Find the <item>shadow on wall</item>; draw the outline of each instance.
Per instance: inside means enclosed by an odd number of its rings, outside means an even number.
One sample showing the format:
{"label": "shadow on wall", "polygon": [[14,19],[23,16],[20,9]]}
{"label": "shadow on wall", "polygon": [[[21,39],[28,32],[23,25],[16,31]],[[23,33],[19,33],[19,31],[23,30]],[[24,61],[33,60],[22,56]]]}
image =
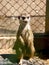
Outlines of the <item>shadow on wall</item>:
{"label": "shadow on wall", "polygon": [[35,48],[37,53],[40,53],[36,55],[40,55],[40,57],[47,58],[49,57],[49,34],[43,33],[40,34],[39,32],[38,34],[34,34],[34,42]]}

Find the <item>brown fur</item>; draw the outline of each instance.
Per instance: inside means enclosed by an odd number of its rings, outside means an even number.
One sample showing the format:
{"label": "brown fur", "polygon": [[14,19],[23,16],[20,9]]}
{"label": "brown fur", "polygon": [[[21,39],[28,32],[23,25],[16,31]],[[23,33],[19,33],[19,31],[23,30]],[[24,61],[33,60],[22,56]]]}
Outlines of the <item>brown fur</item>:
{"label": "brown fur", "polygon": [[[34,53],[35,53],[34,42],[33,42],[34,41],[34,36],[32,32],[31,28],[29,29],[27,28],[27,24],[28,26],[31,26],[28,24],[28,21],[26,21],[27,23],[24,23],[25,22],[25,19],[24,20],[21,19],[21,21],[19,17],[20,25],[17,33],[17,39],[19,41],[20,40],[21,41],[22,47],[20,48],[21,45],[19,43],[16,43],[16,44],[19,44],[19,51],[18,52],[20,51],[21,53],[20,53],[20,57],[19,58],[20,58],[20,64],[22,64],[22,59],[23,59],[23,57],[28,56],[30,59],[34,57]],[[26,15],[25,18],[26,18]],[[26,26],[26,29],[25,29]],[[17,50],[16,53],[17,53]],[[21,18],[22,18],[22,17]]]}

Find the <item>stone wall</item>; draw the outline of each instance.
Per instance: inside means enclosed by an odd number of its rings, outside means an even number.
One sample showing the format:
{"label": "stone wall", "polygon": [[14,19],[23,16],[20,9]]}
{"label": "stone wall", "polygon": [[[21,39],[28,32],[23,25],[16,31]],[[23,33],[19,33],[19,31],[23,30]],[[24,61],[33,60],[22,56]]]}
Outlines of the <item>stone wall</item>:
{"label": "stone wall", "polygon": [[17,16],[22,13],[30,13],[32,15],[45,15],[46,9],[46,0],[0,0],[0,15],[4,15],[13,16],[11,15],[16,16]]}
{"label": "stone wall", "polygon": [[[2,52],[2,54],[7,53],[5,54],[11,53],[9,54],[14,53],[15,53],[15,50],[10,49],[13,48],[15,40],[17,40],[13,37],[16,36],[17,31],[19,26],[19,22],[17,18],[14,17],[15,16],[19,16],[19,15],[24,13],[28,13],[33,16],[31,19],[30,23],[33,33],[44,33],[45,31],[45,22],[46,8],[46,0],[0,0],[0,55]],[[5,16],[11,16],[9,18]],[[3,52],[3,51],[4,51],[5,52]],[[11,52],[10,53],[10,51],[11,51]],[[13,16],[13,17],[12,17],[12,16]]]}
{"label": "stone wall", "polygon": [[[24,13],[28,13],[33,16],[34,16],[36,17],[32,17],[31,21],[31,25],[33,32],[37,33],[41,33],[45,32],[45,22],[46,8],[46,0],[0,0],[0,15],[14,16],[17,16]],[[9,29],[9,27],[11,31],[11,28],[15,30],[16,30],[16,27],[18,22],[19,21],[15,20],[8,18],[9,19],[5,18],[3,19],[2,17],[2,20],[0,19],[1,24],[0,22],[0,28],[2,28],[7,29],[5,28]]]}
{"label": "stone wall", "polygon": [[15,50],[11,49],[14,47],[14,42],[15,44],[16,37],[0,37],[0,54],[12,54],[16,53]]}

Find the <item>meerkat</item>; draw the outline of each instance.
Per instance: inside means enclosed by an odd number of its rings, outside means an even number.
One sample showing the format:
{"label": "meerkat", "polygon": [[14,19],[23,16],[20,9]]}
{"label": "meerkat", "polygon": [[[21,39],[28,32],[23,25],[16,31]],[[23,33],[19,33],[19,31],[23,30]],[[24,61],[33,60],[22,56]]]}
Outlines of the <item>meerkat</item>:
{"label": "meerkat", "polygon": [[15,44],[19,44],[17,47],[19,46],[19,48],[16,49],[16,53],[17,53],[17,49],[19,49],[18,53],[20,50],[21,54],[20,52],[20,58],[19,56],[20,60],[19,64],[22,65],[22,61],[25,56],[29,57],[30,62],[34,56],[35,50],[34,45],[34,41],[33,43],[34,39],[34,36],[30,26],[30,15],[22,15],[18,17],[20,25],[19,24],[19,28],[17,34],[17,40],[19,41],[20,39],[22,46],[22,47],[20,47],[21,45],[18,43]]}

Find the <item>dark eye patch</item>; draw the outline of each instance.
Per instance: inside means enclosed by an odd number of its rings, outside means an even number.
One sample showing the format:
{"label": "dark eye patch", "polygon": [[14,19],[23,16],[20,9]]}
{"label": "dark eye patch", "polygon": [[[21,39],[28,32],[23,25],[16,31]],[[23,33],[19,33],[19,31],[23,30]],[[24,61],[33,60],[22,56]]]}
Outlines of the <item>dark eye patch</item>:
{"label": "dark eye patch", "polygon": [[28,19],[30,18],[28,17],[27,17]]}
{"label": "dark eye patch", "polygon": [[18,19],[20,19],[20,16],[18,16]]}
{"label": "dark eye patch", "polygon": [[26,17],[22,17],[23,21],[25,18]]}

